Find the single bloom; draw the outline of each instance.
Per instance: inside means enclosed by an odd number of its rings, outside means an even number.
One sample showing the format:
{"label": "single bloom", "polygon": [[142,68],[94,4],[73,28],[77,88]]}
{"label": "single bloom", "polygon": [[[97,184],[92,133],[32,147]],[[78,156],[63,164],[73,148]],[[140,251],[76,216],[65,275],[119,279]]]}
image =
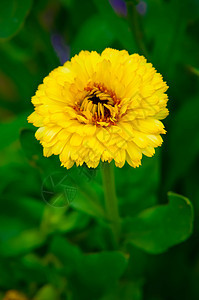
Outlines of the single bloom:
{"label": "single bloom", "polygon": [[35,110],[28,118],[29,122],[39,128],[36,132],[36,137],[42,145],[44,150],[44,156],[58,155],[63,166],[69,169],[75,164],[80,167],[84,162],[88,167],[96,168],[100,161],[110,162],[114,159],[116,167],[122,167],[126,160],[130,166],[135,167],[140,165],[143,154],[150,157],[155,153],[154,149],[162,144],[161,134],[165,133],[164,126],[160,120],[165,118],[168,114],[167,104],[168,98],[165,93],[168,87],[154,67],[144,57],[137,54],[130,55],[124,50],[120,51],[108,48],[103,51],[101,55],[94,51],[82,51],[64,64],[54,70],[43,80],[32,100]]}

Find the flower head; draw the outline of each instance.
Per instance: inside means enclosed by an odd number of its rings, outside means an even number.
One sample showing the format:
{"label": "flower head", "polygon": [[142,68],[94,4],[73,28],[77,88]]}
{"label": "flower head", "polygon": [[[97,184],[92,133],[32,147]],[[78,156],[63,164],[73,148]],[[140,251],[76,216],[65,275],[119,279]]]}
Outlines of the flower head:
{"label": "flower head", "polygon": [[162,145],[162,139],[160,135],[165,133],[164,126],[160,120],[168,116],[167,102],[168,98],[165,93],[168,88],[162,77],[144,57],[137,54],[129,55],[127,51],[120,51],[108,48],[103,51],[101,55],[94,51],[82,51],[62,66],[55,69],[44,79],[43,84],[39,85],[37,93],[31,98],[36,110],[29,116],[28,121],[40,128],[36,132],[36,137],[44,147],[44,156],[58,155],[63,166],[70,168],[75,162],[78,167],[84,163],[93,168],[97,167],[100,161],[115,161],[116,166],[122,167],[126,161],[135,168],[141,164],[142,155],[151,156],[155,153],[154,148]]}

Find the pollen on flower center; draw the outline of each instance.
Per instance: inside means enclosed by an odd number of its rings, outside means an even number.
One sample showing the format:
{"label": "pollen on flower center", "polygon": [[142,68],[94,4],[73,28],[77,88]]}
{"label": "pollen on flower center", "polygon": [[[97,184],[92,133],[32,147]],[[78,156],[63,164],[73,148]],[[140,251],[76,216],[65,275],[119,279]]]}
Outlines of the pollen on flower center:
{"label": "pollen on flower center", "polygon": [[115,122],[115,118],[117,110],[117,105],[119,101],[116,96],[113,92],[106,89],[103,85],[99,84],[93,84],[95,85],[91,87],[89,86],[84,89],[87,93],[85,97],[80,101],[79,106],[79,110],[82,112],[87,112],[91,113],[93,122],[106,122],[111,123]]}

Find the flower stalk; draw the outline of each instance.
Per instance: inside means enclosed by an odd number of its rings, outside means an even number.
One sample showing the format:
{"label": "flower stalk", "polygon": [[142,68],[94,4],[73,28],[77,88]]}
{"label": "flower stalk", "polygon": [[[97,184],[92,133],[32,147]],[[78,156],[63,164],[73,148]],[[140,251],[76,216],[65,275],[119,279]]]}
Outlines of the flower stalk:
{"label": "flower stalk", "polygon": [[115,184],[114,169],[114,165],[113,165],[109,163],[103,163],[102,168],[102,176],[104,189],[105,203],[106,212],[107,216],[107,220],[110,222],[110,226],[113,234],[115,246],[119,245],[118,244],[120,232],[120,221],[118,205],[118,201],[116,193]]}
{"label": "flower stalk", "polygon": [[149,58],[149,54],[145,45],[143,33],[140,22],[140,17],[136,9],[136,4],[132,2],[128,1],[130,2],[127,2],[127,18],[132,32],[140,54],[144,55],[147,58]]}

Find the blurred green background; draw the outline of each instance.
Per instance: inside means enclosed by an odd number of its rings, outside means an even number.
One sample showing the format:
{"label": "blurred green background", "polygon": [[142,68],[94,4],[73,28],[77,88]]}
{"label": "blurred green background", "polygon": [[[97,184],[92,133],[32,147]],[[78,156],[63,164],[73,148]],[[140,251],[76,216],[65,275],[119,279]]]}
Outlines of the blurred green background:
{"label": "blurred green background", "polygon": [[[119,299],[130,300],[195,300],[199,298],[199,156],[199,0],[154,0],[142,1],[74,0],[0,0],[0,115],[1,119],[0,130],[1,137],[0,152],[0,299],[12,300],[6,293],[10,290],[16,290],[25,294],[27,299],[42,300],[115,300]],[[43,79],[51,70],[82,50],[95,50],[100,52],[107,47],[128,50],[130,54],[135,53],[144,54],[163,76],[169,86],[169,105],[170,114],[164,122],[167,131],[163,145],[152,158],[143,159],[141,168],[134,169],[126,165],[121,169],[115,169],[117,194],[119,199],[120,214],[124,223],[119,249],[113,249],[108,226],[105,220],[102,183],[100,169],[90,170],[85,167],[79,168],[74,167],[69,171],[61,167],[57,157],[43,158],[41,147],[34,137],[35,128],[27,123],[27,116],[34,110],[30,100]],[[177,245],[191,234],[193,218],[191,202],[194,209],[194,224],[192,236],[186,241]],[[191,203],[187,199],[168,192],[170,191],[180,194],[190,199]],[[16,300],[23,299],[19,295]]]}

